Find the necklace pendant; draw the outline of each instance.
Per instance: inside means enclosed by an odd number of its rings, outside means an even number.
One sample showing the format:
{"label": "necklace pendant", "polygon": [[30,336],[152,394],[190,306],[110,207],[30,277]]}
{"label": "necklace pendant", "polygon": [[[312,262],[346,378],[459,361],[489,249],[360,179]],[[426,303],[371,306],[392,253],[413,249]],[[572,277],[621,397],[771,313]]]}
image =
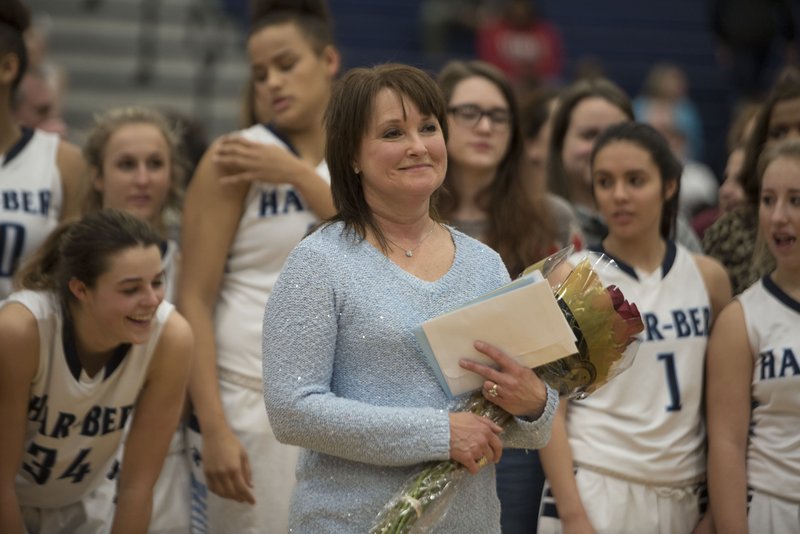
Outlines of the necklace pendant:
{"label": "necklace pendant", "polygon": [[406,250],[405,252],[405,256],[411,258],[409,257],[413,257],[413,251],[411,250]]}

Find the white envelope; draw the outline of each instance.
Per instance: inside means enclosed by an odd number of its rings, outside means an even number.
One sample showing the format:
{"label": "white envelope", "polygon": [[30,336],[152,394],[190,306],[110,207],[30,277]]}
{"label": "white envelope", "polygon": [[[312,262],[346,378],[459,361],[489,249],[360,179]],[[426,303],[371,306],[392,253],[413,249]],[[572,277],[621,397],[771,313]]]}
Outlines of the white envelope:
{"label": "white envelope", "polygon": [[481,388],[485,378],[459,367],[459,361],[465,358],[494,366],[493,361],[473,348],[474,340],[483,340],[496,346],[523,365],[532,368],[577,353],[574,334],[562,314],[549,284],[545,279],[523,285],[519,284],[511,290],[472,302],[463,307],[432,319],[422,324],[418,337],[432,365],[438,366],[437,373],[444,388],[452,397]]}

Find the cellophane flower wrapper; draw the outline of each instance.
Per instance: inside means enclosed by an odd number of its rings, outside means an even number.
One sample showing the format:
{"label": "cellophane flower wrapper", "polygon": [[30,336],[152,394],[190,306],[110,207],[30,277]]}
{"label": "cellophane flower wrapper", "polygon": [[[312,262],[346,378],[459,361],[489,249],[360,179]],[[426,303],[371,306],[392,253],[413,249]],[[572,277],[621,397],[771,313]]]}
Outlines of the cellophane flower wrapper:
{"label": "cellophane flower wrapper", "polygon": [[[645,329],[636,305],[628,302],[616,285],[604,286],[599,276],[607,269],[614,268],[614,261],[602,254],[588,253],[571,271],[564,281],[554,289],[557,301],[575,336],[578,353],[535,368],[537,375],[563,397],[581,399],[597,390],[632,364],[640,342],[636,336]],[[564,261],[563,257],[550,270],[555,269]]]}
{"label": "cellophane flower wrapper", "polygon": [[[613,261],[603,254],[594,254],[579,262],[554,290],[560,308],[575,334],[578,353],[535,368],[537,375],[562,396],[573,398],[583,398],[593,392],[632,364],[639,343],[635,336],[644,329],[641,318],[634,304],[627,302],[621,292],[614,286],[604,287],[598,274],[613,266]],[[399,534],[428,532],[446,516],[450,498],[459,480],[469,474],[462,465],[452,460],[448,460],[429,464],[409,479],[380,512],[370,534]],[[513,416],[489,400],[479,390],[456,401],[452,411],[468,411],[487,418],[504,428],[511,422]],[[569,246],[524,270],[523,276],[537,269],[548,279],[566,265],[566,261],[573,251]]]}

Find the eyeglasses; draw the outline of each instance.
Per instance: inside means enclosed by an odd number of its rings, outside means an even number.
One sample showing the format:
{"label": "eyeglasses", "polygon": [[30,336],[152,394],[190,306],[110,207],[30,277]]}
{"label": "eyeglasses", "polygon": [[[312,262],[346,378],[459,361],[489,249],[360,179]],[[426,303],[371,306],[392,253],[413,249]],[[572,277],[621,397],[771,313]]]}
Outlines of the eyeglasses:
{"label": "eyeglasses", "polygon": [[463,126],[473,128],[478,125],[484,116],[488,117],[493,125],[499,128],[506,129],[511,125],[511,115],[508,109],[496,108],[485,110],[474,104],[463,104],[465,105],[456,106],[449,108],[448,112],[452,114],[456,122]]}

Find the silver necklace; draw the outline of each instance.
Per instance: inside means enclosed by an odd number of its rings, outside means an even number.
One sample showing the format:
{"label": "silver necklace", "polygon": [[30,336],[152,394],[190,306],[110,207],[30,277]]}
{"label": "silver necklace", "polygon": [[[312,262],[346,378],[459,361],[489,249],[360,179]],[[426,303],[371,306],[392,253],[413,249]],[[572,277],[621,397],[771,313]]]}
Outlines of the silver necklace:
{"label": "silver necklace", "polygon": [[410,258],[413,257],[413,254],[421,245],[432,233],[436,227],[436,223],[434,222],[431,228],[417,243],[413,248],[407,249],[401,246],[392,240],[384,234],[385,239],[397,248],[404,251],[405,256]]}

